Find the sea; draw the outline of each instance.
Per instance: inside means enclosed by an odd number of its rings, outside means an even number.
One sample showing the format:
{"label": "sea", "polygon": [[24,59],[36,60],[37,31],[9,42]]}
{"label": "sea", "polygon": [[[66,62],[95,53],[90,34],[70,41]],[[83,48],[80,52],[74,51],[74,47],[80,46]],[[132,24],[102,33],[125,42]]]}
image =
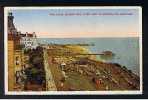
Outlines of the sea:
{"label": "sea", "polygon": [[[38,38],[38,42],[42,44],[94,44],[94,46],[83,46],[88,49],[89,49],[91,53],[102,53],[104,51],[110,51],[114,53],[115,55],[114,59],[110,60],[110,62],[115,63],[117,63],[121,65],[126,67],[127,69],[132,70],[132,72],[138,75],[139,75],[140,66],[139,59],[140,61],[139,51],[140,53],[139,46],[139,38],[137,37],[129,37],[127,38]],[[99,59],[100,61],[100,57],[98,57]]]}

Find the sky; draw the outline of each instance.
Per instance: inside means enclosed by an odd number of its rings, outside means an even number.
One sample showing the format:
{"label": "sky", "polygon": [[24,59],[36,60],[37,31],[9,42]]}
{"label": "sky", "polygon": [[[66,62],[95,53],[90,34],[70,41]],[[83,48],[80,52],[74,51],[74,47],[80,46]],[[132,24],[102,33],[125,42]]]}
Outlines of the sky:
{"label": "sky", "polygon": [[[139,11],[136,9],[46,9],[42,10],[36,9],[22,9],[24,10],[17,9],[11,10],[13,9],[9,10],[13,13],[14,19],[14,23],[18,31],[21,31],[22,33],[29,32],[36,32],[37,36],[43,38],[68,38],[89,37],[138,37],[140,32],[139,27]],[[124,14],[122,13],[131,14],[129,15],[115,15],[118,14]],[[67,15],[70,14],[75,14],[78,13],[82,15]],[[106,13],[109,13],[113,15],[102,15]],[[94,13],[99,14],[103,14],[101,15],[92,15]],[[91,15],[86,15],[84,14],[88,13]],[[64,14],[63,16],[60,14]]]}

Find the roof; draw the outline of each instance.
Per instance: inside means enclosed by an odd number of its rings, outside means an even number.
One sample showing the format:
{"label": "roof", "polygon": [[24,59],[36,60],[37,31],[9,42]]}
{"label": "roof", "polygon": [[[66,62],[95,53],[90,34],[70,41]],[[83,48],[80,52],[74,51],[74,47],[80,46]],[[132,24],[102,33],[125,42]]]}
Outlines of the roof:
{"label": "roof", "polygon": [[8,40],[20,40],[20,38],[21,38],[19,34],[8,34]]}
{"label": "roof", "polygon": [[33,34],[29,34],[31,33],[27,34],[28,37],[33,37]]}
{"label": "roof", "polygon": [[20,34],[22,38],[23,37],[33,37],[34,35],[34,33],[30,33],[26,32],[25,34]]}

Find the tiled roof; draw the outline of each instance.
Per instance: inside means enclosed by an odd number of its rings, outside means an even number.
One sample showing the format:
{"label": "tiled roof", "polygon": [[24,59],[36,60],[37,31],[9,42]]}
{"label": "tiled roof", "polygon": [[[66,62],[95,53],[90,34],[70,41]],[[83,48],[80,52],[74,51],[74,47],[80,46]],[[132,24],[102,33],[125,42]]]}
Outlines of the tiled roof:
{"label": "tiled roof", "polygon": [[8,40],[19,40],[21,38],[19,34],[8,34]]}

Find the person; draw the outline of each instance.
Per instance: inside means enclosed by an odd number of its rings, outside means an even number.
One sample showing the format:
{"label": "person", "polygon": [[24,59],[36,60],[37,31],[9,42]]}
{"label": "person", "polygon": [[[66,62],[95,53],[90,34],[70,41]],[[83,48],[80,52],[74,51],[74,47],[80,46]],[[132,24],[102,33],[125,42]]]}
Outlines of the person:
{"label": "person", "polygon": [[18,84],[19,75],[17,70],[15,74],[16,84]]}
{"label": "person", "polygon": [[100,77],[99,82],[99,84],[102,84],[102,79]]}
{"label": "person", "polygon": [[65,80],[67,77],[68,77],[65,72],[66,71],[62,71],[62,74]]}
{"label": "person", "polygon": [[61,65],[61,69],[64,70],[64,68],[66,65],[66,63],[62,62]]}
{"label": "person", "polygon": [[100,82],[97,78],[95,82],[96,83],[96,87],[99,88],[100,86]]}
{"label": "person", "polygon": [[21,79],[22,83],[24,83],[27,77],[26,78],[25,71],[23,70],[21,70]]}
{"label": "person", "polygon": [[96,75],[99,75],[97,76],[101,75],[100,71],[98,70],[96,70]]}
{"label": "person", "polygon": [[107,84],[105,88],[107,90],[109,90],[109,88]]}
{"label": "person", "polygon": [[97,79],[94,77],[93,76],[92,80],[95,84],[98,89],[102,83],[102,79]]}
{"label": "person", "polygon": [[62,82],[61,81],[60,87],[63,88],[64,87],[64,83]]}
{"label": "person", "polygon": [[64,86],[65,78],[63,78],[65,77],[61,78],[60,83],[60,89],[63,90]]}

